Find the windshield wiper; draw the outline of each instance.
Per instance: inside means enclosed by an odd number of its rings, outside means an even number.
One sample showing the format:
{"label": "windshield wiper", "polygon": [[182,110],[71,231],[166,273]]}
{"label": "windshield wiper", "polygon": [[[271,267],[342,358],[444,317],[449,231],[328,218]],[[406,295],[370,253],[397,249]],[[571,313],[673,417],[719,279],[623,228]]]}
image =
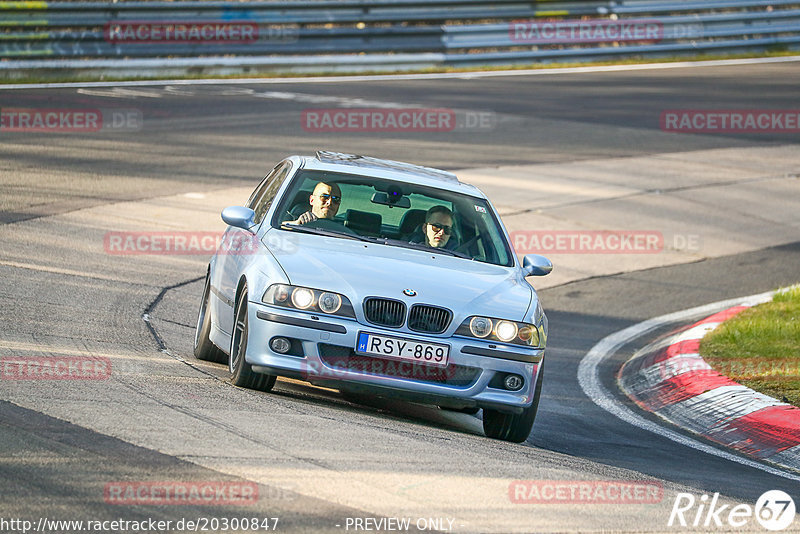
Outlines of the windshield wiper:
{"label": "windshield wiper", "polygon": [[372,239],[357,234],[334,230],[311,227],[283,222],[281,226],[282,229],[287,229],[294,231],[330,237],[343,237],[361,241],[372,242]]}
{"label": "windshield wiper", "polygon": [[392,239],[387,239],[382,242],[388,245],[393,245],[433,253],[441,253],[465,259],[475,260],[473,257],[463,253],[441,248],[436,248],[425,245],[421,243],[415,243]]}

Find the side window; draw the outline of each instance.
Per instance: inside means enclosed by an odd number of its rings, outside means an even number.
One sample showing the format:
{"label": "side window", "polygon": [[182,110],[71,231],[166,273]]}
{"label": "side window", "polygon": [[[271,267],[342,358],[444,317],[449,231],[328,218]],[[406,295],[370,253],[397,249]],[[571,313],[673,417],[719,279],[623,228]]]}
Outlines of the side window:
{"label": "side window", "polygon": [[278,166],[264,181],[258,191],[252,196],[248,206],[255,211],[255,222],[260,223],[264,217],[272,203],[279,188],[291,169],[291,165],[288,161],[283,164]]}
{"label": "side window", "polygon": [[259,184],[257,188],[252,192],[245,206],[253,210],[256,204],[256,199],[260,198],[262,193],[274,175],[277,169],[277,167],[271,171]]}

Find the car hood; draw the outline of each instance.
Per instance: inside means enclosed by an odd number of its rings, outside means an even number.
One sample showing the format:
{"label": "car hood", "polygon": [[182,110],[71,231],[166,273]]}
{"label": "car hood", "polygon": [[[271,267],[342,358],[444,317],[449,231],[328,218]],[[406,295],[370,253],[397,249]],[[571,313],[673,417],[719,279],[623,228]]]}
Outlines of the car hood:
{"label": "car hood", "polygon": [[[404,301],[409,305],[423,303],[446,307],[454,311],[454,319],[459,320],[475,314],[521,321],[532,304],[535,308],[535,295],[531,287],[515,269],[418,250],[341,238],[333,238],[296,232],[285,238],[292,241],[292,246],[269,246],[271,251],[286,273],[291,284],[337,292],[347,296],[357,309],[365,297],[378,296]],[[402,292],[407,289],[415,291],[416,295],[410,298]]]}

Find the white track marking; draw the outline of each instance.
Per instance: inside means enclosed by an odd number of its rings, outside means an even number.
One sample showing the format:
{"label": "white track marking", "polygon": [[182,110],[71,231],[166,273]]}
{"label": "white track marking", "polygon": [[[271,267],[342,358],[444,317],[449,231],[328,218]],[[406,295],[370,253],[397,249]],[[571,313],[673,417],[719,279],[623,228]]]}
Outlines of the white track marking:
{"label": "white track marking", "polygon": [[585,394],[596,404],[618,418],[628,423],[699,451],[725,459],[778,476],[800,482],[800,475],[788,472],[714,447],[657,424],[635,413],[616,399],[602,384],[599,378],[599,366],[603,360],[634,339],[658,328],[674,322],[689,320],[710,315],[736,305],[753,305],[769,301],[772,297],[773,291],[752,296],[727,300],[714,303],[657,317],[637,324],[607,336],[594,346],[581,360],[578,370],[578,381]]}
{"label": "white track marking", "polygon": [[253,93],[249,96],[268,99],[285,100],[290,100],[298,102],[316,104],[327,104],[333,106],[347,108],[379,108],[386,109],[421,108],[426,106],[419,104],[405,104],[379,101],[356,98],[310,94],[290,92],[264,91],[266,92]]}
{"label": "white track marking", "polygon": [[506,71],[454,72],[446,73],[367,75],[273,78],[239,78],[182,80],[178,79],[118,81],[114,82],[69,82],[26,84],[0,84],[0,90],[52,88],[73,88],[176,85],[229,85],[252,84],[294,84],[327,83],[409,80],[465,79],[495,77],[557,75],[589,73],[685,68],[703,68],[719,66],[729,66],[794,62],[800,61],[800,56],[787,56],[789,57],[739,59],[642,64],[539,69],[526,69]]}
{"label": "white track marking", "polygon": [[[742,385],[730,385],[728,386],[721,386],[659,410],[659,416],[663,410],[665,418],[669,420],[674,420],[677,413],[694,414],[689,417],[700,426],[707,425],[713,433],[714,426],[741,418],[766,408],[789,405],[764,394],[756,392]],[[701,416],[696,415],[700,409],[705,411]]]}
{"label": "white track marking", "polygon": [[145,353],[127,352],[129,353],[97,351],[86,348],[72,348],[64,346],[53,346],[40,343],[31,343],[0,340],[0,351],[5,350],[25,354],[21,357],[20,354],[0,356],[1,359],[8,360],[16,360],[43,355],[50,356],[72,356],[105,357],[112,359],[125,359],[152,360],[152,355]]}
{"label": "white track marking", "polygon": [[127,284],[132,282],[126,279],[99,273],[92,273],[56,267],[52,267],[8,260],[0,260],[0,266],[4,266],[13,267],[19,269],[24,269],[51,273],[100,280],[109,281]]}
{"label": "white track marking", "polygon": [[[692,354],[684,354],[671,357],[650,366],[641,369],[630,377],[632,381],[644,388],[651,388],[655,387],[667,379],[675,377],[688,372],[699,371],[712,371],[711,366],[696,353]],[[627,384],[626,377],[623,377],[623,385]]]}
{"label": "white track marking", "polygon": [[91,96],[95,96],[115,98],[135,99],[140,97],[153,98],[160,98],[163,96],[161,92],[150,90],[144,90],[124,89],[119,87],[115,87],[108,90],[83,88],[78,89],[77,93]]}
{"label": "white track marking", "polygon": [[[647,346],[646,349],[649,352],[654,352],[658,350],[663,349],[671,345],[689,341],[700,340],[709,332],[717,327],[721,323],[717,322],[711,323],[702,323],[674,336],[670,336],[661,340],[655,342]],[[644,348],[643,350],[639,352],[644,352]]]}
{"label": "white track marking", "polygon": [[772,456],[776,460],[800,470],[800,445],[796,446],[778,453]]}

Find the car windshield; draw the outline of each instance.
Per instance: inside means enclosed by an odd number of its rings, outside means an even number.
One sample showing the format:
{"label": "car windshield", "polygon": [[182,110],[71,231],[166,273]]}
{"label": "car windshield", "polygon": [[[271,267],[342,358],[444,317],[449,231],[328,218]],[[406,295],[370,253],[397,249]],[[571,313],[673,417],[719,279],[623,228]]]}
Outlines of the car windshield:
{"label": "car windshield", "polygon": [[324,230],[324,235],[368,239],[389,245],[425,250],[505,266],[513,266],[513,256],[494,212],[484,199],[436,188],[363,176],[307,170],[298,172],[277,207],[271,226],[288,230],[315,229]]}

